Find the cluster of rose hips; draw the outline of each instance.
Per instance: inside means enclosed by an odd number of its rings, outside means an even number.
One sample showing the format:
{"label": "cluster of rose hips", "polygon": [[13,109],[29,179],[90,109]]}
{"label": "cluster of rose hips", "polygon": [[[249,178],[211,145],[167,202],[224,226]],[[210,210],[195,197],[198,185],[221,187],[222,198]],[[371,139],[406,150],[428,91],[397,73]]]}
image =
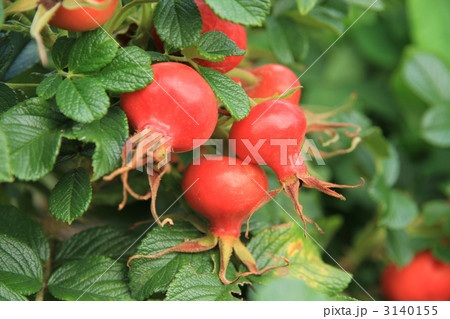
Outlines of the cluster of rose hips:
{"label": "cluster of rose hips", "polygon": [[[342,195],[332,191],[331,187],[354,187],[323,182],[309,175],[301,157],[300,150],[308,128],[305,114],[298,105],[301,93],[300,84],[295,74],[283,65],[269,64],[250,70],[241,70],[232,73],[234,81],[240,83],[251,99],[264,101],[253,106],[247,118],[232,123],[229,135],[230,140],[235,140],[234,147],[237,158],[214,156],[202,157],[188,166],[183,174],[182,183],[184,197],[193,208],[210,221],[209,228],[200,227],[198,223],[194,223],[206,236],[193,240],[188,240],[159,254],[148,256],[137,255],[130,258],[129,263],[136,258],[156,258],[169,252],[196,252],[208,250],[218,245],[221,253],[219,275],[222,282],[229,284],[244,276],[261,274],[277,267],[270,267],[259,270],[251,254],[239,239],[242,224],[261,206],[282,190],[292,199],[296,210],[306,226],[306,222],[315,223],[304,215],[297,196],[301,185],[316,188],[326,193],[343,199]],[[127,193],[139,199],[151,199],[151,209],[154,219],[161,225],[174,223],[170,217],[161,221],[156,211],[157,190],[162,177],[170,168],[170,164],[165,162],[169,153],[186,152],[198,147],[212,135],[217,125],[219,109],[222,117],[228,117],[226,110],[221,109],[210,86],[195,69],[185,64],[174,62],[163,62],[152,65],[155,79],[146,88],[121,95],[121,105],[127,116],[130,126],[137,131],[125,145],[122,155],[123,166],[105,178],[110,180],[116,176],[121,175],[124,189],[124,198],[119,207],[125,206]],[[203,22],[203,32],[222,31],[242,49],[246,49],[246,32],[242,26],[222,20],[202,1],[196,0]],[[148,194],[140,195],[133,191],[127,182],[129,170],[147,166],[150,188]],[[194,63],[225,73],[235,68],[242,60],[242,56],[231,56],[217,63],[195,58]],[[225,275],[232,252],[245,264],[249,271],[238,275],[234,280],[228,280]],[[281,187],[269,192],[269,183],[264,171],[258,164],[267,164],[277,174]],[[330,129],[346,125],[320,124],[311,130]],[[158,30],[153,30],[157,46],[162,50],[163,46],[157,35]],[[291,141],[283,148],[271,140]],[[293,92],[284,98],[273,98],[281,96],[292,88]],[[249,146],[258,145],[257,157]]]}
{"label": "cluster of rose hips", "polygon": [[[136,258],[155,258],[170,252],[197,252],[211,249],[219,244],[221,255],[219,275],[224,283],[229,284],[244,276],[261,274],[278,267],[257,268],[255,260],[239,239],[242,224],[260,207],[283,189],[294,204],[295,209],[304,222],[316,223],[304,216],[297,196],[301,186],[316,188],[330,195],[343,199],[342,195],[332,191],[329,187],[350,187],[320,181],[309,175],[301,157],[300,151],[306,132],[322,131],[336,136],[335,128],[353,126],[345,123],[327,123],[314,120],[314,114],[309,114],[307,123],[305,113],[298,105],[301,93],[300,84],[295,74],[283,65],[269,64],[249,70],[234,69],[242,60],[243,56],[231,56],[218,63],[194,58],[195,63],[225,73],[234,70],[229,76],[245,89],[250,99],[263,102],[255,104],[247,118],[232,124],[229,135],[238,158],[219,156],[202,157],[187,167],[183,175],[182,186],[185,198],[193,208],[209,220],[210,224],[207,228],[192,215],[185,218],[206,235],[202,238],[191,240],[152,256],[137,255],[130,258],[129,263]],[[168,154],[189,151],[200,146],[201,142],[209,138],[216,127],[218,113],[228,115],[226,110],[221,109],[209,85],[195,70],[184,64],[170,62],[153,65],[154,81],[144,89],[121,95],[121,103],[131,126],[137,133],[127,142],[122,154],[123,166],[106,178],[111,180],[114,176],[121,175],[124,187],[124,198],[119,207],[124,208],[128,193],[138,199],[152,199],[152,214],[160,225],[173,222],[169,217],[160,223],[155,204],[157,191],[161,178],[170,168],[169,164],[164,162]],[[400,268],[391,263],[385,270],[382,277],[382,291],[391,300],[450,300],[450,266],[434,258],[430,251],[417,254],[410,264]],[[39,33],[45,23],[71,31],[89,31],[105,23],[113,16],[119,0],[79,0],[76,7],[69,1],[39,2],[40,18],[33,21],[31,32],[41,45]],[[242,26],[220,19],[202,0],[195,0],[201,14],[203,23],[203,32],[222,31],[244,51],[247,43],[246,31]],[[128,171],[148,164],[150,191],[144,195],[137,194],[128,184]],[[233,252],[248,268],[248,272],[239,274],[237,278],[231,281],[227,280],[225,274],[229,260]],[[277,174],[281,187],[269,192],[267,176],[258,164],[267,164]],[[164,45],[159,38],[156,30],[152,29],[156,46],[160,51],[164,51]],[[278,140],[291,141],[283,148],[269,141]],[[347,151],[339,150],[332,153],[321,153],[324,157],[342,153]],[[249,147],[258,146],[258,153],[253,153]],[[22,11],[21,7],[15,6],[14,11]],[[45,54],[41,51],[41,59],[45,61]],[[23,6],[23,10],[29,10],[30,6]],[[357,131],[349,137],[356,137]]]}

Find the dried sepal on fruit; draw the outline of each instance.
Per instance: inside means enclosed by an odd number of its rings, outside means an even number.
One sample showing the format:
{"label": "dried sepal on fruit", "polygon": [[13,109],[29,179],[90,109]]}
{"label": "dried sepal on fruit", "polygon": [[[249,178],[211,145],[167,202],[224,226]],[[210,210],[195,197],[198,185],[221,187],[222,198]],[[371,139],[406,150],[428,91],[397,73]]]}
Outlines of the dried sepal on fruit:
{"label": "dried sepal on fruit", "polygon": [[361,186],[364,182],[358,185],[353,186],[336,184],[318,180],[309,174],[303,161],[301,149],[304,142],[307,129],[307,123],[305,115],[300,107],[284,100],[279,99],[265,101],[253,107],[248,117],[240,121],[233,122],[230,132],[230,138],[236,141],[234,145],[236,153],[241,159],[251,161],[252,163],[265,164],[272,168],[277,175],[282,189],[291,200],[297,213],[301,217],[306,231],[306,222],[314,224],[318,230],[322,231],[316,223],[304,215],[302,206],[298,200],[298,194],[301,186],[317,189],[327,194],[342,199],[346,199],[340,194],[336,192],[331,188],[353,188]]}

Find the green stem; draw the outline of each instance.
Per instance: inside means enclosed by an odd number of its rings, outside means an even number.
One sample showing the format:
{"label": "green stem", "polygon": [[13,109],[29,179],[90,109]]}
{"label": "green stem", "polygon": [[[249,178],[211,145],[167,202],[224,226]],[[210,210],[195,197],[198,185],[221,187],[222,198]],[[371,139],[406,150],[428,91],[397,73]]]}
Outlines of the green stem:
{"label": "green stem", "polygon": [[230,77],[236,77],[243,80],[245,82],[250,86],[256,85],[258,83],[259,79],[252,73],[243,69],[237,68],[235,68],[227,73],[226,75]]}
{"label": "green stem", "polygon": [[43,286],[37,293],[35,299],[35,301],[44,301],[45,294],[45,290],[47,286],[48,279],[50,278],[52,267],[52,260],[53,258],[52,253],[54,250],[54,242],[55,241],[51,240],[49,241],[50,247],[50,251],[51,253],[48,260],[45,264],[43,268]]}
{"label": "green stem", "polygon": [[191,59],[184,57],[169,55],[168,54],[169,59],[174,61],[181,62],[189,62],[190,64]]}
{"label": "green stem", "polygon": [[5,84],[14,89],[19,89],[23,88],[36,87],[40,84],[36,83],[5,83]]}
{"label": "green stem", "polygon": [[149,39],[151,36],[151,28],[153,21],[153,14],[154,4],[150,3],[142,4],[141,13],[141,18],[138,24],[139,26],[136,32],[138,36],[132,43],[146,50],[148,43]]}
{"label": "green stem", "polygon": [[108,24],[108,26],[105,30],[110,34],[112,34],[125,20],[129,15],[129,14],[134,7],[138,5],[143,4],[158,2],[160,0],[135,0],[122,7],[119,11],[115,13],[115,14]]}

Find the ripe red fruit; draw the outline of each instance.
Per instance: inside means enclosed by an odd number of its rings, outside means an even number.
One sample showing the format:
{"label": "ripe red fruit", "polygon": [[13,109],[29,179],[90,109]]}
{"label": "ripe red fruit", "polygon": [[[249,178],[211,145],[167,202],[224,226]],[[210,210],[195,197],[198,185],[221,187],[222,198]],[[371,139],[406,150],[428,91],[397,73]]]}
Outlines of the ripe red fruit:
{"label": "ripe red fruit", "polygon": [[[127,116],[130,126],[138,132],[127,141],[122,154],[123,166],[105,179],[110,180],[121,173],[124,186],[124,199],[118,208],[123,208],[126,202],[127,191],[138,199],[147,199],[152,197],[152,213],[156,220],[161,224],[157,216],[155,206],[156,193],[161,177],[167,170],[169,166],[165,162],[168,153],[189,151],[201,145],[203,141],[209,138],[214,130],[218,114],[218,108],[215,96],[212,90],[205,80],[194,70],[186,65],[170,62],[153,64],[154,78],[153,82],[143,89],[121,95],[121,105]],[[127,174],[131,169],[141,167],[147,164],[154,165],[150,169],[149,179],[151,191],[142,196],[133,192],[127,183]]]}
{"label": "ripe red fruit", "polygon": [[[212,159],[201,158],[198,165],[189,165],[183,176],[182,185],[183,191],[187,191],[184,196],[193,209],[197,211],[204,216],[211,222],[210,231],[220,237],[224,236],[239,237],[241,230],[241,226],[258,202],[265,197],[268,189],[268,180],[263,170],[258,165],[242,165],[241,159],[231,159],[227,157],[219,157]],[[236,162],[236,164],[230,164],[230,160]]]}
{"label": "ripe red fruit", "polygon": [[297,213],[301,217],[306,229],[306,222],[312,223],[321,231],[317,224],[302,214],[302,207],[298,201],[298,193],[301,185],[311,188],[315,188],[327,194],[342,199],[346,198],[330,189],[334,187],[358,187],[354,186],[341,185],[320,181],[309,175],[301,156],[301,149],[307,128],[306,118],[301,108],[285,100],[267,100],[253,107],[249,114],[245,119],[233,123],[230,132],[230,139],[237,141],[234,146],[237,156],[244,160],[249,160],[253,163],[265,164],[274,170],[284,191],[292,201]]}
{"label": "ripe red fruit", "polygon": [[450,264],[437,260],[433,256],[428,250],[416,255],[410,264],[400,268],[393,264],[388,265],[384,271],[381,280],[383,293],[389,300],[396,301],[446,301],[450,300]]}
{"label": "ripe red fruit", "polygon": [[[194,162],[190,164],[183,175],[182,186],[185,198],[192,207],[211,222],[208,231],[199,227],[200,231],[206,232],[205,237],[188,241],[157,254],[149,256],[137,255],[130,258],[129,262],[136,258],[156,258],[169,252],[182,252],[189,253],[209,250],[219,244],[221,256],[219,276],[223,283],[230,284],[242,277],[250,275],[259,275],[278,267],[269,267],[259,270],[253,257],[247,249],[239,239],[242,223],[251,216],[254,211],[270,199],[267,192],[268,188],[268,180],[263,170],[257,165],[245,164],[239,159],[216,156],[210,158],[201,157],[198,162]],[[226,279],[226,269],[233,251],[237,256],[248,268],[250,272],[242,273],[232,281]],[[286,262],[286,266],[289,262],[284,258]]]}
{"label": "ripe red fruit", "polygon": [[[300,87],[300,83],[296,74],[288,68],[279,64],[267,64],[251,70],[249,75],[253,75],[243,79],[243,87],[250,98],[269,98],[274,96],[277,94],[280,96],[284,94],[291,89],[298,87]],[[283,99],[294,104],[299,104],[301,93],[301,88],[298,88],[293,94],[286,98]]]}
{"label": "ripe red fruit", "polygon": [[86,31],[95,29],[104,24],[112,17],[117,7],[118,0],[92,0],[100,4],[108,2],[107,6],[101,9],[97,8],[89,7],[70,9],[64,7],[64,3],[55,13],[49,23],[50,25],[70,31]]}
{"label": "ripe red fruit", "polygon": [[[195,0],[201,15],[203,23],[203,28],[202,33],[213,31],[220,31],[227,35],[240,49],[245,50],[247,45],[247,37],[245,29],[243,26],[224,20],[220,18],[201,0]],[[226,73],[236,67],[242,60],[244,56],[231,56],[225,58],[224,61],[218,63],[199,59],[195,59],[195,62],[202,66],[216,70],[222,73]]]}

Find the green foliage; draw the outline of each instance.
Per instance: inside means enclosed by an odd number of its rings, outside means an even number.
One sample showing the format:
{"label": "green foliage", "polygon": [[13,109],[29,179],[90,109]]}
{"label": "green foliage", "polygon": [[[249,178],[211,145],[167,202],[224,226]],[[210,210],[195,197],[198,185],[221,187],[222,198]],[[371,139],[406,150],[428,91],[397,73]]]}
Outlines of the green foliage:
{"label": "green foliage", "polygon": [[247,95],[243,89],[235,82],[221,73],[211,69],[199,66],[200,72],[211,87],[216,95],[223,103],[234,119],[239,120],[245,118],[250,111],[250,103]]}
{"label": "green foliage", "polygon": [[[343,291],[348,285],[351,279],[351,275],[341,270],[331,266],[323,262],[320,257],[320,253],[317,245],[310,240],[304,238],[302,230],[299,225],[282,225],[275,228],[266,229],[257,234],[247,246],[255,258],[260,269],[267,266],[280,263],[280,255],[288,258],[291,264],[285,268],[281,268],[273,272],[267,274],[261,278],[262,282],[272,277],[293,278],[302,281],[315,290],[326,294],[330,296],[334,296]],[[254,279],[258,282],[261,279]]]}
{"label": "green foliage", "polygon": [[126,276],[125,265],[118,263],[111,259],[104,257],[90,257],[83,259],[66,263],[55,271],[50,278],[48,283],[48,287],[53,296],[61,300],[74,301],[78,300],[82,301],[93,300],[98,301],[127,300],[131,300],[125,280]]}
{"label": "green foliage", "polygon": [[146,87],[153,79],[153,70],[149,67],[151,63],[151,57],[144,51],[137,47],[126,47],[120,49],[112,61],[104,68],[100,71],[96,78],[106,90],[119,93],[124,92],[131,92]]}
{"label": "green foliage", "polygon": [[54,44],[51,51],[54,64],[57,69],[61,70],[67,67],[69,62],[69,56],[73,46],[75,42],[75,38],[59,37]]}
{"label": "green foliage", "polygon": [[196,42],[199,39],[202,28],[202,22],[199,10],[193,0],[182,1],[180,0],[161,0],[156,7],[154,15],[154,24],[160,39],[170,46],[177,48],[185,48],[190,46]]}
{"label": "green foliage", "polygon": [[0,281],[1,283],[15,292],[20,294],[29,295],[38,291],[42,286],[43,275],[42,271],[42,267],[38,258],[34,251],[26,245],[15,239],[6,235],[0,235]]}
{"label": "green foliage", "polygon": [[10,87],[3,83],[0,83],[0,115],[11,107],[17,104],[17,97],[14,91]]}
{"label": "green foliage", "polygon": [[40,259],[43,262],[47,261],[50,256],[50,247],[46,236],[37,222],[30,218],[29,216],[12,206],[8,206],[0,205],[0,233],[16,239],[22,242],[30,247]]}
{"label": "green foliage", "polygon": [[[241,295],[241,291],[239,286],[244,284],[245,280],[241,279],[236,283],[229,285],[224,285],[220,280],[217,273],[211,271],[199,273],[194,267],[188,264],[181,268],[168,288],[166,300],[171,301],[237,301],[238,299],[231,294]],[[216,258],[216,263],[218,263],[218,258]]]}
{"label": "green foliage", "polygon": [[[378,293],[381,271],[388,262],[406,266],[419,251],[430,250],[436,258],[449,263],[450,209],[450,174],[448,168],[450,137],[450,91],[449,2],[444,0],[427,1],[319,0],[204,0],[221,19],[246,26],[248,38],[247,52],[219,30],[202,33],[202,20],[194,0],[161,0],[120,10],[104,28],[86,32],[68,32],[48,27],[41,33],[49,58],[49,65],[40,64],[36,41],[28,35],[34,11],[18,14],[5,14],[4,2],[0,2],[0,197],[0,300],[56,299],[67,300],[351,300],[383,297]],[[120,166],[122,147],[132,132],[120,104],[120,93],[143,89],[154,80],[152,64],[169,61],[188,64],[202,75],[216,95],[219,106],[228,109],[232,119],[221,114],[213,138],[226,138],[232,121],[246,118],[253,104],[244,89],[227,75],[196,64],[197,58],[219,63],[229,56],[244,56],[241,67],[245,69],[268,63],[283,63],[300,76],[303,88],[301,106],[306,110],[308,123],[318,122],[352,123],[361,127],[359,145],[352,152],[325,159],[326,167],[307,161],[311,175],[345,185],[364,177],[365,186],[341,191],[347,200],[339,201],[302,188],[299,199],[307,216],[321,224],[325,235],[308,226],[309,236],[304,238],[288,197],[281,193],[251,216],[249,240],[242,238],[256,260],[258,268],[283,264],[282,256],[289,259],[290,265],[261,275],[242,278],[232,285],[223,285],[218,276],[219,252],[217,248],[201,253],[170,253],[155,259],[134,259],[129,270],[125,265],[129,257],[138,254],[150,255],[203,235],[190,224],[176,219],[173,227],[158,227],[146,222],[149,203],[130,199],[122,214],[116,211],[123,194],[120,179],[108,182],[101,178]],[[156,207],[193,215],[181,195],[180,178],[193,153],[181,154],[161,183]],[[307,134],[321,151],[330,152],[350,147],[347,129],[342,127],[335,134],[328,132]],[[149,187],[145,174],[133,172],[128,176],[131,187],[143,195]],[[230,279],[247,270],[238,260],[233,260],[226,273]],[[152,26],[164,44],[166,53],[155,52]],[[278,177],[266,167],[271,189],[279,188]]]}
{"label": "green foliage", "polygon": [[10,161],[8,151],[7,141],[5,135],[1,129],[0,130],[0,182],[11,182],[12,178],[10,166]]}
{"label": "green foliage", "polygon": [[46,100],[50,99],[50,98],[54,97],[57,92],[58,88],[63,80],[62,76],[57,74],[54,74],[44,79],[39,85],[36,90],[37,95],[42,98]]}
{"label": "green foliage", "polygon": [[74,44],[71,48],[68,58],[68,67],[71,72],[80,74],[93,72],[102,68],[109,64],[114,58],[118,50],[118,44],[114,39],[102,30],[100,28],[99,30],[91,31],[83,34]]}
{"label": "green foliage", "polygon": [[53,190],[49,200],[49,207],[50,211],[56,219],[66,222],[70,224],[74,220],[83,214],[89,206],[92,196],[92,189],[88,174],[86,170],[82,168],[77,168],[69,171],[63,175]]}
{"label": "green foliage", "polygon": [[24,180],[36,180],[42,177],[49,172],[52,168],[59,150],[61,137],[67,120],[56,110],[54,104],[42,101],[38,98],[32,98],[16,105],[1,115],[0,120],[1,127],[4,132],[8,144],[10,160],[11,170],[15,176]]}
{"label": "green foliage", "polygon": [[6,286],[2,283],[0,283],[0,301],[26,301],[27,299],[23,296],[17,293]]}
{"label": "green foliage", "polygon": [[93,79],[86,77],[87,78],[73,79],[66,78],[59,86],[56,93],[56,102],[63,114],[72,119],[82,123],[89,123],[95,120],[101,119],[107,112],[110,103],[107,95],[105,91],[99,83]]}
{"label": "green foliage", "polygon": [[[130,263],[131,269],[129,274],[130,282],[130,287],[133,297],[139,300],[145,299],[158,292],[162,292],[166,291],[170,283],[175,277],[175,276],[184,265],[190,265],[196,272],[201,273],[211,271],[212,262],[210,253],[206,252],[201,254],[187,254],[173,253],[165,255],[155,259],[139,258]],[[186,238],[191,239],[200,237],[200,233],[191,226],[185,223],[178,222],[171,229],[163,228],[153,228],[141,242],[135,254],[144,255],[151,255],[155,254],[182,243]]]}
{"label": "green foliage", "polygon": [[223,61],[225,57],[230,56],[241,56],[245,54],[245,51],[240,49],[238,46],[223,33],[219,31],[210,31],[202,34],[199,40],[196,45],[196,47],[201,56],[211,61],[218,62]]}
{"label": "green foliage", "polygon": [[91,228],[76,234],[63,244],[58,251],[55,257],[55,261],[61,263],[82,259],[92,256],[103,256],[111,258],[115,260],[121,257],[130,257],[135,250],[136,240],[136,235],[130,231],[112,226],[104,226]]}
{"label": "green foliage", "polygon": [[86,124],[79,123],[73,127],[73,135],[78,139],[82,141],[94,142],[96,144],[96,148],[92,158],[93,160],[92,164],[94,169],[94,173],[91,179],[95,180],[108,173],[118,166],[123,145],[128,136],[128,126],[126,117],[123,111],[116,107],[111,108],[106,116],[99,120]]}
{"label": "green foliage", "polygon": [[233,0],[225,2],[218,0],[204,0],[211,7],[215,14],[216,14],[223,19],[229,21],[247,26],[261,26],[265,18],[269,14],[270,8],[270,0]]}

